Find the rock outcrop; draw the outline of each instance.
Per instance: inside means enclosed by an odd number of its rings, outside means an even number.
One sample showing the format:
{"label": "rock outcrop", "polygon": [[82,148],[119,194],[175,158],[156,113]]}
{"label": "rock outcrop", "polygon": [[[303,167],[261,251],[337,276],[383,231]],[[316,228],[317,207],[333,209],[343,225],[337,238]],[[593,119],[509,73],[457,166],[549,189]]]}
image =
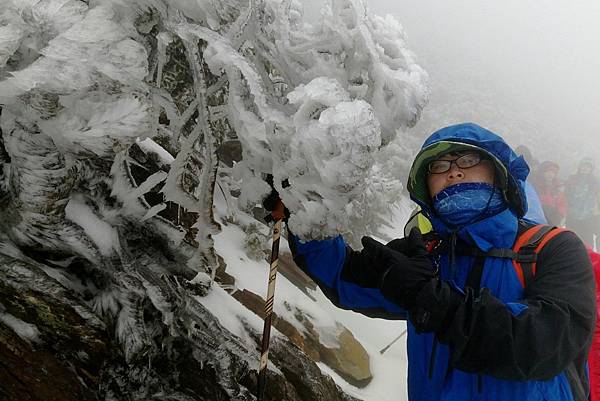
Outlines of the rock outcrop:
{"label": "rock outcrop", "polygon": [[[215,316],[186,291],[169,286],[171,300],[180,297],[179,310],[173,310],[172,322],[166,321],[153,304],[157,299],[143,298],[144,307],[138,323],[144,326],[152,341],[136,354],[128,356],[115,336],[115,319],[101,319],[93,310],[84,295],[59,283],[71,272],[33,261],[0,253],[0,399],[8,401],[74,401],[99,400],[121,401],[155,399],[197,401],[254,400],[259,334],[247,329],[256,342],[255,348],[250,347],[220,325]],[[350,401],[355,400],[341,391],[330,378],[322,374],[317,366],[291,342],[275,337],[271,350],[271,362],[274,369],[269,370],[267,400],[307,401],[316,400]],[[150,277],[143,270],[138,279]],[[169,281],[165,281],[163,290],[166,295]]]}
{"label": "rock outcrop", "polygon": [[[296,308],[294,312],[298,321],[304,326],[304,331],[300,331],[292,324],[274,313],[273,320],[273,326],[283,334],[295,345],[315,362],[322,362],[331,368],[349,383],[357,387],[363,387],[370,383],[372,376],[370,369],[369,356],[361,344],[355,338],[349,330],[338,322],[333,330],[335,341],[338,345],[329,347],[322,343],[318,332],[305,314],[301,310]],[[264,299],[248,290],[235,291],[232,296],[245,306],[256,314],[262,317],[264,312]]]}

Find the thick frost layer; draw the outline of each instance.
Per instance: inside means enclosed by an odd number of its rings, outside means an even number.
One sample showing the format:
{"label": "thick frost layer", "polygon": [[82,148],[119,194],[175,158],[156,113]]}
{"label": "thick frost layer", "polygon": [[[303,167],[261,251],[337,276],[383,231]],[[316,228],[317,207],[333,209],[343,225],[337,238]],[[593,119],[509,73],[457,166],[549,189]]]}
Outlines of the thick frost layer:
{"label": "thick frost layer", "polygon": [[[333,0],[323,9],[321,20],[312,25],[303,21],[299,3],[285,0],[208,2],[121,0],[85,3],[73,0],[21,1],[7,0],[0,14],[0,101],[18,115],[19,98],[40,114],[37,123],[64,153],[110,158],[137,141],[145,150],[158,146],[142,139],[166,133],[180,154],[157,151],[164,165],[172,166],[162,191],[166,199],[177,203],[189,211],[206,212],[206,200],[182,190],[198,152],[204,152],[204,164],[216,165],[210,154],[224,133],[214,131],[214,121],[225,117],[241,143],[243,159],[233,168],[233,176],[240,181],[239,207],[250,210],[270,190],[263,180],[265,174],[274,174],[276,186],[292,214],[291,228],[305,239],[373,229],[368,223],[385,219],[385,204],[399,193],[398,175],[387,169],[398,170],[405,165],[379,164],[379,154],[402,130],[415,124],[428,98],[427,76],[406,46],[403,28],[393,17],[371,16],[363,0]],[[187,63],[193,81],[185,83],[196,98],[183,109],[163,87],[173,77],[170,63],[175,45],[185,51],[178,61],[183,69]],[[200,58],[228,88],[223,106],[206,106],[206,94],[217,92],[222,83],[209,88],[198,64]],[[198,111],[195,130],[182,137],[183,128]],[[155,50],[142,35],[147,34],[157,27]],[[204,166],[199,180],[210,185],[212,173]],[[148,220],[165,208],[161,205],[141,216]],[[157,121],[162,110],[170,122],[166,125]],[[198,39],[207,44],[200,55],[197,48]],[[292,186],[284,190],[279,183],[287,179]],[[198,221],[210,235],[210,223]]]}
{"label": "thick frost layer", "polygon": [[[269,189],[261,182],[261,173],[273,173],[275,185],[292,214],[290,224],[293,231],[304,239],[319,238],[345,233],[373,230],[374,222],[385,220],[388,202],[398,196],[401,189],[397,171],[385,171],[389,167],[398,170],[406,164],[392,165],[398,158],[384,160],[385,166],[378,164],[380,149],[393,141],[397,133],[416,122],[428,98],[427,75],[416,63],[411,52],[406,48],[403,31],[399,23],[390,16],[383,18],[370,15],[362,1],[335,0],[323,12],[323,18],[316,27],[303,23],[296,4],[288,2],[268,1],[267,6],[274,17],[273,22],[263,29],[259,38],[272,40],[266,48],[274,57],[269,59],[278,73],[279,87],[287,101],[285,109],[273,102],[264,106],[262,89],[268,77],[256,73],[252,65],[242,65],[220,41],[208,42],[213,69],[236,65],[246,80],[247,87],[232,79],[230,90],[230,105],[235,111],[231,119],[244,148],[244,160],[235,167],[236,176],[242,180],[240,207],[248,207],[259,201]],[[248,91],[257,99],[256,108],[248,107],[242,100]],[[282,121],[279,114],[271,109],[287,111],[289,117]],[[286,178],[290,183],[290,188],[284,190],[280,184]],[[407,149],[396,143],[404,157]]]}
{"label": "thick frost layer", "polygon": [[[33,32],[21,39],[22,53],[28,54],[34,50],[40,57],[20,70],[11,72],[13,76],[0,82],[0,100],[19,95],[33,89],[62,93],[67,93],[89,87],[105,76],[117,81],[136,84],[147,75],[148,65],[146,51],[142,45],[130,38],[129,26],[117,20],[116,10],[107,2],[87,10],[81,1],[57,1],[31,2],[10,1],[5,15],[16,9],[23,15],[32,15],[33,21],[28,26]],[[6,43],[0,52],[12,54],[18,49],[13,40]],[[65,7],[53,7],[54,12],[47,12],[46,4],[65,3]],[[10,36],[15,37],[14,30]],[[35,42],[30,44],[27,39]]]}
{"label": "thick frost layer", "polygon": [[[216,267],[210,236],[219,231],[212,218],[212,196],[218,169],[217,148],[226,141],[236,139],[241,143],[242,157],[231,170],[221,170],[236,191],[239,208],[251,210],[270,190],[263,178],[272,173],[277,190],[292,213],[289,223],[293,231],[305,239],[326,237],[341,234],[375,232],[385,219],[389,204],[399,197],[408,141],[404,129],[415,124],[428,98],[427,77],[407,48],[402,27],[394,18],[371,16],[363,0],[331,0],[322,11],[322,19],[311,25],[303,21],[299,3],[287,0],[244,1],[118,0],[84,2],[73,0],[4,0],[0,15],[0,102],[3,106],[3,138],[13,162],[6,169],[21,177],[0,180],[0,189],[20,182],[21,198],[30,193],[40,198],[29,203],[45,205],[51,192],[41,192],[38,187],[57,187],[55,220],[62,220],[72,188],[87,190],[85,204],[107,183],[119,204],[110,227],[121,215],[150,223],[171,212],[167,207],[175,203],[176,224],[180,224],[181,209],[195,216],[189,227],[202,255],[192,262]],[[91,228],[90,219],[79,219],[78,224],[87,228],[87,246],[67,236],[60,239],[95,261],[109,254],[112,246]],[[34,161],[15,157],[27,141],[27,149],[43,149],[60,169],[51,177],[36,170]],[[140,167],[129,155],[136,143],[143,153],[157,155],[160,169],[134,179],[131,166]],[[23,213],[21,239],[36,242],[27,221]],[[143,198],[151,190],[163,198],[149,205]],[[75,203],[66,211],[73,220],[90,214],[74,212]],[[25,176],[17,162],[30,165],[31,175]],[[82,232],[67,224],[68,232]],[[282,181],[288,180],[291,186],[282,189]]]}
{"label": "thick frost layer", "polygon": [[333,235],[348,228],[349,216],[345,206],[365,191],[368,177],[374,160],[371,153],[376,152],[381,143],[380,126],[370,105],[362,100],[351,101],[348,93],[334,79],[318,78],[288,94],[290,102],[299,107],[294,117],[296,132],[290,143],[290,158],[281,164],[287,172],[291,187],[281,192],[284,203],[291,209],[296,211],[290,221],[292,230],[314,238],[323,235]]}
{"label": "thick frost layer", "polygon": [[[0,101],[14,113],[33,120],[66,156],[69,167],[74,159],[85,155],[116,159],[134,142],[147,150],[158,145],[141,140],[162,133],[179,153],[156,150],[164,166],[170,166],[168,177],[154,176],[140,190],[121,198],[128,204],[155,184],[165,183],[162,192],[166,199],[198,214],[199,244],[215,231],[210,222],[210,204],[216,158],[213,153],[224,136],[222,119],[233,129],[242,146],[242,159],[232,171],[240,186],[239,207],[251,210],[269,190],[263,180],[265,174],[274,174],[275,185],[292,214],[290,224],[295,233],[306,239],[373,230],[373,222],[385,220],[386,206],[400,191],[397,171],[406,166],[398,158],[379,155],[406,128],[415,124],[428,98],[427,77],[407,47],[401,25],[392,17],[371,16],[363,0],[332,0],[322,11],[322,19],[313,25],[303,21],[299,3],[287,0],[198,2],[176,0],[123,2],[119,0],[85,3],[73,0],[20,1],[6,0],[0,15]],[[173,78],[173,54],[179,54],[179,64],[189,97],[165,87]],[[158,205],[139,216],[145,220],[155,217],[166,206]],[[224,88],[220,105],[209,105],[208,96]],[[199,62],[204,62],[217,80],[211,87]],[[192,174],[203,188],[185,188]],[[407,146],[397,142],[393,145],[404,154]],[[183,130],[191,121],[196,124],[192,132]],[[283,190],[281,182],[287,179],[292,186]],[[142,35],[154,35],[154,45]],[[23,102],[33,113],[21,111]]]}

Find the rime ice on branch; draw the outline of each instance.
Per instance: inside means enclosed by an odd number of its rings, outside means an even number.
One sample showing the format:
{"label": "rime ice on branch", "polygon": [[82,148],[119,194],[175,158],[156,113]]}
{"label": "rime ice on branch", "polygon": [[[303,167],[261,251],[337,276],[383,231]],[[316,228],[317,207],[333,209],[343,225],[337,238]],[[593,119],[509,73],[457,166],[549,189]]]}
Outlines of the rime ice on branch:
{"label": "rime ice on branch", "polygon": [[[213,216],[213,195],[217,179],[228,194],[235,187],[239,209],[251,209],[269,189],[263,180],[265,174],[274,174],[276,187],[292,213],[290,226],[305,239],[351,232],[375,231],[385,215],[386,205],[399,195],[399,154],[406,150],[395,135],[415,123],[427,99],[426,75],[406,47],[401,27],[393,18],[372,16],[360,0],[335,0],[323,10],[321,20],[313,26],[303,21],[298,2],[268,0],[187,2],[179,0],[92,1],[54,0],[31,2],[4,0],[0,18],[0,92],[3,164],[0,187],[3,219],[15,224],[3,225],[4,234],[19,246],[44,249],[58,257],[76,255],[106,273],[130,264],[124,227],[139,227],[167,238],[173,250],[185,243],[196,251],[186,252],[189,269],[202,274],[195,280],[208,288],[218,265],[211,236],[220,230]],[[227,141],[239,140],[243,156],[232,168],[220,167],[216,151]],[[100,220],[106,229],[99,236],[87,222]],[[285,190],[279,184],[286,178],[292,185]],[[67,210],[69,201],[83,205]],[[74,210],[90,216],[76,216]]]}
{"label": "rime ice on branch", "polygon": [[[171,208],[177,209],[177,224],[201,252],[194,259],[210,277],[215,267],[211,235],[218,231],[211,208],[218,163],[215,150],[226,140],[238,139],[242,146],[242,159],[228,173],[240,188],[239,208],[253,207],[268,190],[261,178],[271,172],[286,204],[292,210],[291,227],[304,238],[328,236],[342,232],[374,230],[384,215],[382,206],[399,194],[397,175],[378,165],[381,150],[415,122],[427,100],[426,74],[406,47],[403,30],[396,19],[371,15],[361,0],[333,0],[322,12],[322,18],[312,26],[302,19],[300,4],[294,1],[257,0],[218,2],[194,2],[153,0],[86,2],[71,0],[25,2],[4,0],[0,49],[0,101],[4,107],[3,128],[10,135],[9,121],[19,121],[51,139],[77,182],[82,159],[97,158],[114,163],[111,170],[98,175],[112,181],[112,195],[127,206],[120,212],[133,218],[160,219]],[[128,154],[132,146],[145,137],[152,137],[176,158],[161,182],[134,182],[133,186],[164,194],[162,202],[148,205],[139,189],[140,208],[128,201],[129,189],[115,176],[131,176]],[[292,186],[284,190],[278,183],[287,178]],[[185,224],[180,224],[181,209],[189,214]],[[95,252],[82,245],[78,253]]]}
{"label": "rime ice on branch", "polygon": [[[165,398],[181,396],[168,385],[177,381],[178,367],[167,380],[151,363],[164,356],[164,347],[184,344],[187,348],[178,351],[205,364],[198,355],[218,355],[215,371],[230,399],[252,399],[231,373],[239,351],[231,345],[200,350],[205,313],[194,294],[204,295],[211,286],[218,263],[212,236],[220,230],[213,215],[213,198],[217,183],[229,204],[230,222],[240,210],[251,210],[269,190],[263,175],[274,174],[276,187],[292,213],[289,223],[296,233],[307,239],[351,232],[376,232],[384,220],[389,204],[400,197],[400,177],[409,148],[406,129],[416,122],[428,97],[427,76],[406,46],[402,27],[393,18],[372,16],[361,0],[332,0],[313,26],[302,19],[300,3],[289,0],[0,0],[0,257],[30,267],[14,270],[25,277],[31,266],[42,266],[49,275],[35,273],[40,278],[85,298],[87,307],[113,327],[129,366],[127,380],[114,380],[125,394],[138,394],[141,400],[155,378]],[[229,144],[238,143],[242,154],[227,162],[217,155]],[[292,186],[280,188],[286,178]]]}

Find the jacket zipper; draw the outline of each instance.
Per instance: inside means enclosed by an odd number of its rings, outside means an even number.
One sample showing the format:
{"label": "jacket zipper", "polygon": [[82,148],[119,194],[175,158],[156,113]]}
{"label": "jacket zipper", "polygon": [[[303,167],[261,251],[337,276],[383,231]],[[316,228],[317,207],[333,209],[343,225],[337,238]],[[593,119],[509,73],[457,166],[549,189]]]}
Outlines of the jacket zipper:
{"label": "jacket zipper", "polygon": [[449,259],[450,265],[450,279],[453,283],[454,282],[456,278],[456,265],[455,267],[456,260],[455,247],[456,249],[457,236],[456,231],[452,231],[450,237],[450,261]]}

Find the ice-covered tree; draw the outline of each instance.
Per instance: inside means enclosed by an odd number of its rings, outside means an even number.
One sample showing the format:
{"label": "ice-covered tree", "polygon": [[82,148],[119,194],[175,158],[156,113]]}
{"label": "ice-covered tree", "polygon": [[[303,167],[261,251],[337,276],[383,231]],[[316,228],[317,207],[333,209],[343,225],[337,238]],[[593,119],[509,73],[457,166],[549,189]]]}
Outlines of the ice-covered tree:
{"label": "ice-covered tree", "polygon": [[[304,239],[345,233],[375,231],[385,218],[387,205],[400,195],[400,180],[408,153],[406,128],[415,124],[427,100],[426,75],[407,48],[401,26],[394,18],[372,16],[362,0],[333,0],[325,6],[320,21],[310,25],[302,17],[300,2],[289,0],[0,0],[0,250],[20,259],[44,263],[54,269],[63,284],[85,295],[97,315],[114,324],[129,361],[158,349],[152,337],[163,325],[172,336],[194,333],[194,302],[184,293],[207,293],[218,265],[212,237],[220,229],[212,210],[217,183],[229,206],[229,221],[236,221],[238,213],[251,210],[269,190],[263,176],[273,174],[275,185],[292,214],[289,226]],[[239,143],[242,155],[225,164],[221,153],[232,143]],[[149,307],[162,317],[151,324],[141,324]],[[292,186],[282,189],[281,182],[287,179]]]}

